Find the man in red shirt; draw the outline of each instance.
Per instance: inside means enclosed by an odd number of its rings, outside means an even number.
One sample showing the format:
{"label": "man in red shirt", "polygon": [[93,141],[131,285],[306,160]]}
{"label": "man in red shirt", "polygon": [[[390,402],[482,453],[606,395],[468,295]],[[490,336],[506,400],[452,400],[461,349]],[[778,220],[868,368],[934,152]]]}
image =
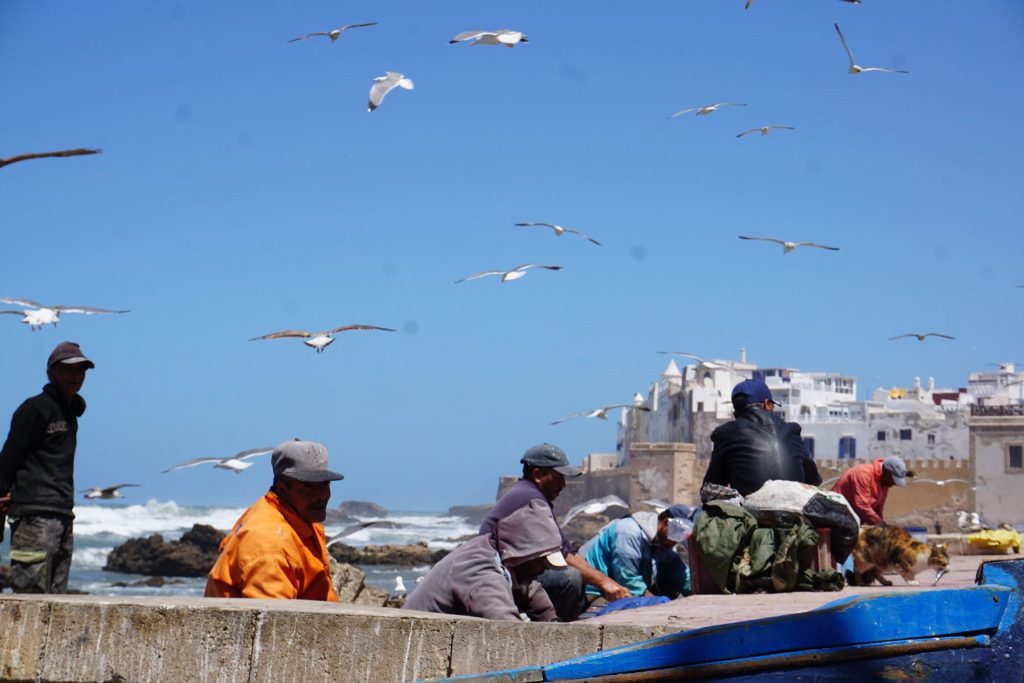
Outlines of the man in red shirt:
{"label": "man in red shirt", "polygon": [[858,516],[862,525],[877,525],[884,524],[883,511],[889,488],[893,486],[906,486],[906,478],[915,476],[913,472],[907,470],[905,462],[897,456],[890,456],[855,466],[844,472],[832,490],[843,495]]}

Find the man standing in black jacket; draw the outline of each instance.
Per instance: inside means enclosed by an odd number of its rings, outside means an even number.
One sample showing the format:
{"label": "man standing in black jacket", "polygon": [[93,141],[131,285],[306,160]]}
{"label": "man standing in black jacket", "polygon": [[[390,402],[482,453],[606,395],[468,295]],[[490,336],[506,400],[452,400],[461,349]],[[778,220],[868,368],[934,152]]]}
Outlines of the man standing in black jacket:
{"label": "man standing in black jacket", "polygon": [[38,593],[66,593],[73,546],[74,465],[78,420],[85,410],[85,402],[78,394],[88,369],[95,367],[75,342],[62,342],[51,352],[47,366],[48,383],[40,394],[27,399],[15,410],[7,439],[0,453],[0,517],[9,512],[12,526],[10,583],[15,592]]}
{"label": "man standing in black jacket", "polygon": [[808,452],[801,436],[801,428],[798,424],[784,421],[774,413],[775,402],[767,385],[761,379],[748,379],[735,386],[732,395],[735,419],[718,427],[711,436],[714,446],[703,484],[728,485],[745,497],[756,491],[768,480],[786,480],[819,485],[822,481],[812,457]]}

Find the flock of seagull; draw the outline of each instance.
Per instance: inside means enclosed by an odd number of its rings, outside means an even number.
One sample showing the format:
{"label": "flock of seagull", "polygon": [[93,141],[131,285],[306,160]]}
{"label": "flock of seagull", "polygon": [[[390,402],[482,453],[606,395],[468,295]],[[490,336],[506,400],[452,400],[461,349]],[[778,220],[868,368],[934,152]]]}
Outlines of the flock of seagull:
{"label": "flock of seagull", "polygon": [[[79,306],[45,305],[26,298],[0,297],[0,302],[22,307],[18,309],[0,310],[0,314],[18,315],[34,331],[48,324],[56,325],[62,313],[97,314],[120,314],[130,311]],[[361,324],[349,324],[318,332],[295,329],[284,330],[253,337],[249,341],[295,338],[303,340],[303,344],[321,354],[334,340],[334,335],[353,330],[397,331],[391,328]],[[522,31],[509,29],[463,31],[451,38],[449,44],[467,43],[471,45],[514,47],[530,41]],[[232,456],[220,458],[203,457],[190,459],[166,469],[163,473],[205,464],[218,468],[240,473],[252,465],[249,459],[272,452],[271,447],[243,451]],[[414,90],[414,81],[398,71],[388,71],[373,79],[369,92],[368,111],[376,110],[394,88]],[[558,265],[527,263],[505,270],[488,270],[472,273],[454,282],[459,283],[497,275],[502,283],[522,278],[532,269],[556,271],[563,268]],[[42,158],[93,155],[103,151],[93,147],[49,152],[22,154],[0,160],[0,168],[18,162]],[[910,73],[902,69],[858,65],[837,21],[834,27],[849,61],[848,73],[854,75],[867,72]],[[377,22],[350,23],[327,31],[314,31],[288,39],[288,44],[324,36],[334,43],[344,33],[352,29],[377,26]],[[773,237],[738,235],[739,239],[771,242],[781,246],[786,255],[800,246],[838,252],[838,247],[807,241],[796,242]],[[578,412],[549,423],[555,426],[578,417],[607,420],[607,412],[616,408],[650,410],[643,405],[612,404]],[[546,228],[559,237],[569,232],[600,247],[602,243],[578,229],[548,222],[522,222],[514,225],[523,228]],[[693,112],[695,116],[708,116],[723,107],[747,107],[744,102],[721,102],[687,107],[671,113],[670,120]],[[83,492],[88,499],[106,499],[123,497],[119,489],[137,484],[119,484],[104,488],[91,488]],[[735,135],[739,139],[755,133],[764,136],[775,130],[795,130],[794,126],[777,124],[752,127]],[[912,332],[895,336],[888,339],[916,338],[919,342],[931,337],[953,340],[952,336],[936,332]],[[711,367],[722,365],[685,352],[659,351],[658,353],[689,358]],[[859,4],[861,0],[841,0],[853,4]],[[746,0],[747,10],[754,0]]]}

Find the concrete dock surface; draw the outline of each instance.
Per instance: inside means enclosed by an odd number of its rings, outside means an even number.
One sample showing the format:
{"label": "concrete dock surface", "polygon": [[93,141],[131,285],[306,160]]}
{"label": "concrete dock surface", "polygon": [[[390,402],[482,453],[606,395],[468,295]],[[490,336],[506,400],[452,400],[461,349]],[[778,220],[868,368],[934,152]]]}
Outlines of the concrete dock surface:
{"label": "concrete dock surface", "polygon": [[686,630],[747,620],[771,617],[808,611],[838,599],[861,594],[881,594],[897,591],[935,590],[973,586],[978,568],[983,561],[1017,559],[1023,555],[1002,554],[998,555],[951,555],[949,571],[936,585],[932,585],[935,575],[931,569],[918,575],[919,586],[908,585],[898,574],[887,574],[886,578],[894,583],[890,588],[876,584],[869,587],[845,587],[843,591],[741,594],[700,594],[678,599],[663,605],[616,612],[588,620],[596,623],[659,627],[675,630]]}
{"label": "concrete dock surface", "polygon": [[935,588],[928,584],[931,571],[920,576],[926,585],[908,588],[898,576],[893,587],[848,588],[838,592],[690,596],[662,606],[629,610],[572,624],[503,622],[392,609],[304,601],[211,599],[184,597],[114,597],[83,595],[0,595],[0,680],[65,682],[116,681],[253,683],[285,680],[373,682],[408,681],[545,664],[605,650],[676,631],[806,611],[850,595],[912,590],[933,590],[973,585],[977,568],[983,560],[1021,557],[1017,555],[983,556],[952,556],[952,569]]}

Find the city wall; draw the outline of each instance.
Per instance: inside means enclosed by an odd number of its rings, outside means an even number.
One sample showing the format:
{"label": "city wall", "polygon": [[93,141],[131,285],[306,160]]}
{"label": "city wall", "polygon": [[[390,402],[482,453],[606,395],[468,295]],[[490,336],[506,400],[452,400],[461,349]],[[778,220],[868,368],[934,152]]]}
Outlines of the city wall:
{"label": "city wall", "polygon": [[0,600],[0,679],[7,681],[116,681],[256,683],[266,681],[361,681],[370,682],[407,681],[542,664],[615,647],[677,630],[672,628],[620,625],[499,622],[380,608],[363,608],[305,601],[243,600],[188,598],[116,598],[92,596],[4,596]]}

